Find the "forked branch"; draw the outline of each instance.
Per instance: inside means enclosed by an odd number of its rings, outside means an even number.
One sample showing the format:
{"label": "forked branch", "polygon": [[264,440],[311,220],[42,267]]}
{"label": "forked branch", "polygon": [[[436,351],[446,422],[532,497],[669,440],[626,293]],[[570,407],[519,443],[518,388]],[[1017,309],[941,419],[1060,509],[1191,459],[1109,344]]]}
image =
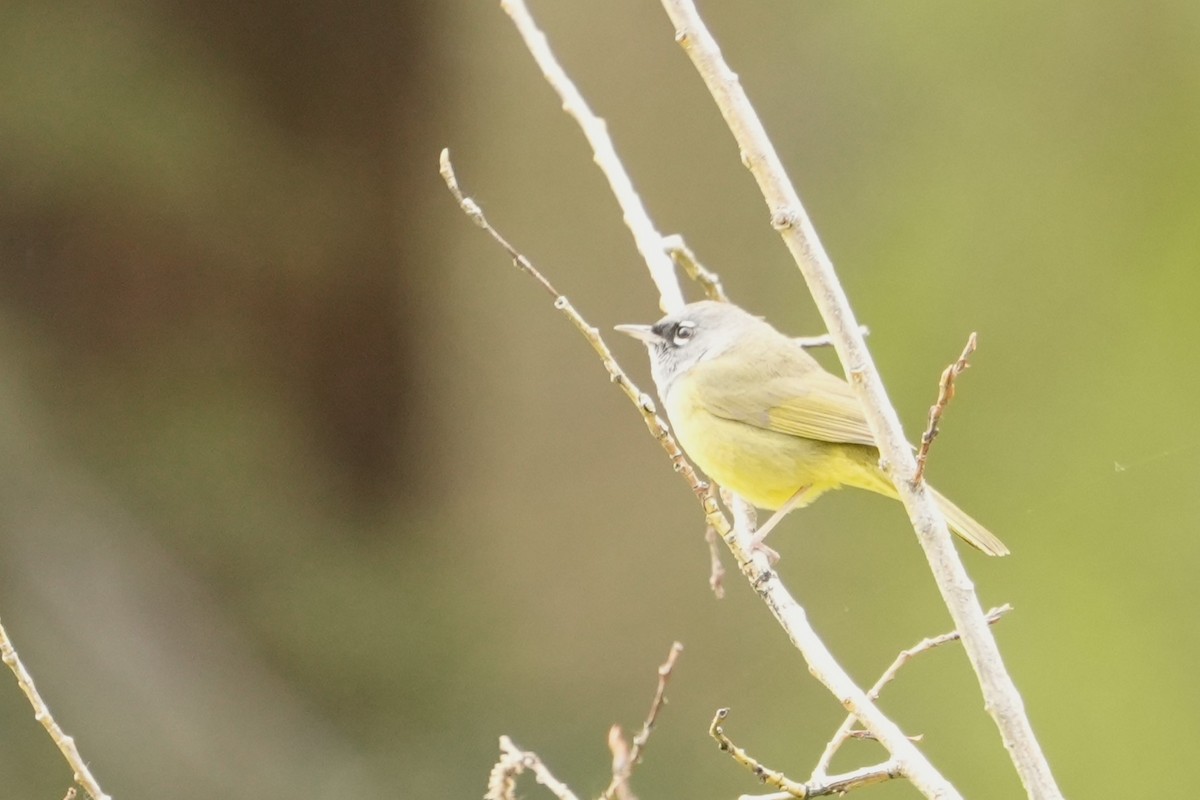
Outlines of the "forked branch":
{"label": "forked branch", "polygon": [[728,716],[729,709],[723,708],[717,711],[710,725],[709,734],[717,741],[720,748],[763,783],[777,788],[789,796],[800,799],[834,795],[841,796],[854,789],[897,778],[903,775],[900,765],[893,759],[878,765],[863,768],[839,775],[811,779],[807,782],[799,782],[789,778],[784,773],[766,767],[728,737],[720,723]]}
{"label": "forked branch", "polygon": [[[911,660],[920,654],[960,639],[960,635],[956,630],[938,636],[925,638],[912,647],[902,651],[868,691],[868,696],[877,700],[884,688],[894,679],[901,668]],[[833,736],[820,757],[810,780],[819,782],[824,780],[833,758],[843,743],[853,736],[855,719],[849,715]],[[1013,609],[1010,604],[1006,604],[989,610],[986,617],[989,624],[994,624]]]}

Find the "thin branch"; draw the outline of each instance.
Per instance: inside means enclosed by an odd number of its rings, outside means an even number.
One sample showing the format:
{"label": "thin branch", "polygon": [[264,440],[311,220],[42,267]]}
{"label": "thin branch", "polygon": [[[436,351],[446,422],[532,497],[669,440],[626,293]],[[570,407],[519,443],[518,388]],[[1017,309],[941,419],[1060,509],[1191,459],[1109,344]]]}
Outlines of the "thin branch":
{"label": "thin branch", "polygon": [[[665,692],[676,662],[683,649],[683,644],[674,642],[665,661],[658,669],[658,681],[649,711],[640,730],[632,739],[632,746],[626,748],[618,726],[614,726],[610,733],[610,747],[614,754],[614,759],[611,783],[601,795],[601,800],[606,800],[628,792],[628,781],[633,768],[639,763],[644,749],[657,718],[666,701]],[[620,744],[613,748],[614,733]]]}
{"label": "thin branch", "polygon": [[[794,342],[805,348],[812,348],[834,346],[834,339],[831,334],[826,333],[818,336],[800,337],[793,337]],[[864,337],[868,336],[870,332],[866,325],[860,325],[859,330]]]}
{"label": "thin branch", "polygon": [[522,750],[507,736],[501,736],[499,741],[500,757],[492,769],[489,775],[485,800],[516,800],[515,788],[517,777],[527,770],[532,772],[537,782],[543,785],[559,800],[580,800],[568,787],[554,776],[534,752]]}
{"label": "thin branch", "polygon": [[[894,679],[901,668],[910,660],[922,653],[961,639],[956,630],[933,637],[925,638],[908,649],[902,650],[867,693],[874,700],[879,697],[884,687]],[[833,736],[820,757],[811,777],[812,782],[823,780],[837,751],[846,740],[865,732],[854,730],[855,717],[848,716]],[[1013,609],[1009,603],[989,610],[985,618],[989,625],[994,624]]]}
{"label": "thin branch", "polygon": [[666,702],[665,692],[674,668],[679,656],[683,650],[683,644],[674,641],[666,660],[658,669],[658,680],[655,693],[648,713],[638,734],[634,736],[631,761],[635,764],[640,758],[641,752],[644,748],[658,716]]}
{"label": "thin branch", "polygon": [[719,276],[701,264],[691,249],[680,234],[674,234],[663,238],[663,245],[666,251],[676,266],[680,267],[689,278],[701,285],[707,298],[719,302],[730,302]]}
{"label": "thin branch", "polygon": [[79,752],[72,737],[68,736],[56,722],[37,689],[31,676],[25,667],[2,624],[0,624],[0,657],[15,675],[21,688],[34,710],[36,719],[45,728],[73,771],[74,779],[94,800],[111,800],[110,796],[104,793]]}
{"label": "thin branch", "polygon": [[462,192],[453,169],[448,150],[443,148],[440,159],[441,174],[449,189],[466,215],[480,227],[509,254],[516,266],[536,281],[554,300],[554,307],[566,316],[589,343],[600,358],[612,382],[618,385],[638,410],[651,434],[669,456],[674,470],[684,478],[701,504],[707,521],[723,537],[730,529],[730,525],[710,491],[709,484],[701,479],[685,456],[664,422],[657,415],[653,399],[638,388],[618,364],[596,328],[590,325],[571,304],[529,260],[512,246],[487,220],[482,210],[476,202]]}
{"label": "thin branch", "polygon": [[664,246],[663,237],[653,225],[638,194],[617,155],[604,121],[593,113],[552,53],[545,36],[535,23],[522,0],[502,0],[501,7],[512,20],[547,81],[560,97],[563,110],[577,121],[594,154],[594,161],[608,180],[611,190],[622,210],[624,220],[659,292],[661,310],[672,314],[685,304],[675,275],[673,265]]}
{"label": "thin branch", "polygon": [[730,754],[733,759],[765,784],[779,789],[788,796],[800,799],[832,795],[841,795],[858,788],[902,777],[902,772],[898,763],[892,760],[839,775],[827,777],[820,781],[812,780],[804,784],[790,779],[783,773],[766,767],[728,737],[720,724],[728,715],[729,709],[723,708],[717,711],[710,725],[709,734],[715,739],[722,750]]}
{"label": "thin branch", "polygon": [[904,436],[902,427],[863,339],[848,300],[828,256],[764,128],[735,75],[725,63],[716,42],[703,23],[691,0],[662,0],[676,31],[676,37],[702,77],[738,144],[742,163],[751,171],[767,202],[773,226],[778,230],[801,271],[831,334],[848,378],[863,405],[864,413],[882,455],[882,462],[906,508],[956,628],[961,632],[965,650],[980,683],[985,705],[994,720],[1027,793],[1033,800],[1053,800],[1062,796],[1032,728],[1019,695],[986,622],[974,588],[954,548],[944,518],[924,486],[911,484],[917,465]]}
{"label": "thin branch", "polygon": [[923,480],[926,463],[932,443],[939,433],[939,423],[945,410],[955,393],[955,379],[969,367],[969,358],[977,348],[977,334],[972,332],[959,358],[944,370],[939,381],[939,392],[935,404],[930,407],[927,427],[921,437],[921,443],[916,458],[917,467],[913,479],[913,485],[918,484]]}

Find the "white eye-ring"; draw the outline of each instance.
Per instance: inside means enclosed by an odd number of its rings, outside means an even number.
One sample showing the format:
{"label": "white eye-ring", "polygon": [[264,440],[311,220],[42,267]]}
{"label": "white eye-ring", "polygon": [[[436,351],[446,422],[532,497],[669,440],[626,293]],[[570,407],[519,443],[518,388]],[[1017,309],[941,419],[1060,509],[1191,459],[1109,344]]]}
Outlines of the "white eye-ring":
{"label": "white eye-ring", "polygon": [[676,329],[673,338],[673,343],[677,346],[681,346],[694,336],[695,332],[695,324],[689,321],[679,323]]}

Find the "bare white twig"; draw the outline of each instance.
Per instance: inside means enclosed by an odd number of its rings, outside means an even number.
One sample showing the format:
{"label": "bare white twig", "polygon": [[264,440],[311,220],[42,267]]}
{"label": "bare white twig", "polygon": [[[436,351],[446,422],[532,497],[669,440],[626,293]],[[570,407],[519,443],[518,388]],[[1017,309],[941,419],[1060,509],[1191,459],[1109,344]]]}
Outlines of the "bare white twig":
{"label": "bare white twig", "polygon": [[104,793],[79,752],[72,737],[68,736],[57,723],[37,689],[31,676],[22,662],[2,624],[0,624],[0,657],[16,676],[18,683],[34,710],[36,720],[42,724],[72,769],[75,781],[95,800],[111,800],[110,796]]}
{"label": "bare white twig", "polygon": [[782,772],[768,768],[732,741],[724,731],[720,723],[728,716],[729,709],[723,708],[717,711],[710,725],[709,734],[715,739],[722,750],[728,753],[738,763],[753,774],[763,783],[783,790],[779,797],[808,798],[834,795],[841,796],[854,789],[902,777],[903,773],[897,761],[893,760],[834,776],[814,777],[804,784],[789,778]]}
{"label": "bare white twig", "polygon": [[673,234],[663,239],[664,247],[674,263],[685,271],[690,279],[701,285],[707,298],[719,302],[729,302],[719,276],[714,272],[706,268],[698,259],[680,234]]}
{"label": "bare white twig", "polygon": [[559,800],[580,800],[566,784],[557,779],[534,752],[522,750],[507,736],[501,736],[499,741],[500,757],[489,775],[487,792],[484,796],[485,800],[516,800],[515,789],[515,778],[527,770],[533,773],[537,782],[543,785]]}
{"label": "bare white twig", "polygon": [[[898,672],[906,663],[919,654],[957,640],[961,638],[956,630],[933,637],[927,637],[908,649],[901,651],[896,658],[866,694],[873,699],[877,699],[885,686],[895,678]],[[823,781],[834,756],[843,743],[854,734],[855,717],[848,716],[833,736],[820,757],[810,780],[817,782]],[[1005,604],[989,611],[986,616],[988,623],[992,625],[1013,609],[1011,605]]]}
{"label": "bare white twig", "polygon": [[924,485],[912,485],[917,464],[904,436],[899,418],[889,399],[832,264],[759,119],[735,75],[726,64],[715,41],[690,0],[662,0],[676,31],[676,38],[696,67],[725,119],[739,147],[741,159],[757,181],[770,211],[772,225],[779,231],[801,271],[832,337],[848,378],[862,402],[867,420],[879,447],[884,468],[893,481],[908,512],[940,590],[980,683],[985,705],[997,725],[1003,741],[1030,798],[1049,800],[1062,796],[1036,738],[1020,696],[1004,664],[970,580],[954,548],[944,518]]}
{"label": "bare white twig", "polygon": [[593,113],[550,50],[546,37],[537,26],[522,0],[502,0],[501,7],[511,18],[547,81],[560,97],[564,111],[577,121],[593,152],[595,161],[609,182],[610,187],[622,210],[624,220],[659,292],[661,310],[672,314],[684,305],[683,295],[677,282],[672,262],[664,246],[663,237],[654,226],[616,153],[604,121]]}

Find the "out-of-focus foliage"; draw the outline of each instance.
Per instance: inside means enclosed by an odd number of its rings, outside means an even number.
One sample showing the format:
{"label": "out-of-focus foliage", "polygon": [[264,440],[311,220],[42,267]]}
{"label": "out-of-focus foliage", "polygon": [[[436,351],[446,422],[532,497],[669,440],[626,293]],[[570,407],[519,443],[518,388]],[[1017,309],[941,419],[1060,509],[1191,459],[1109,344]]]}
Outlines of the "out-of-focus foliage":
{"label": "out-of-focus foliage", "polygon": [[[635,787],[643,798],[728,796],[754,788],[705,736],[713,708],[732,705],[727,731],[770,765],[803,778],[841,717],[749,591],[731,576],[727,600],[713,601],[695,503],[580,338],[455,208],[437,176],[437,151],[451,146],[462,181],[495,221],[598,326],[655,318],[653,291],[588,150],[493,3],[71,2],[10,2],[0,9],[0,435],[0,614],[56,712],[108,790],[119,797],[480,796],[501,732],[536,751],[584,796],[606,785],[607,726],[639,723],[671,640],[687,645]],[[930,478],[1013,546],[1005,561],[964,554],[985,602],[1016,605],[997,633],[1064,790],[1078,798],[1142,790],[1149,775],[1162,796],[1184,796],[1200,701],[1189,688],[1196,649],[1199,426],[1196,414],[1200,224],[1200,9],[1175,3],[708,3],[702,8],[778,145],[863,321],[895,402],[915,436],[943,368],[975,329],[981,342],[931,458]],[[821,326],[720,121],[655,3],[534,5],[561,59],[610,130],[659,226],[682,233],[740,303],[799,335]],[[949,625],[899,508],[849,491],[792,516],[777,534],[784,575],[851,673],[868,684],[898,650]],[[950,646],[907,666],[883,703],[970,798],[1011,798],[1020,794],[961,652]],[[60,796],[71,778],[11,681],[0,679],[0,773],[12,797]],[[871,744],[850,745],[838,767],[877,758]],[[615,342],[627,367],[646,376],[637,346]],[[879,798],[913,795],[897,783],[864,791]]]}

